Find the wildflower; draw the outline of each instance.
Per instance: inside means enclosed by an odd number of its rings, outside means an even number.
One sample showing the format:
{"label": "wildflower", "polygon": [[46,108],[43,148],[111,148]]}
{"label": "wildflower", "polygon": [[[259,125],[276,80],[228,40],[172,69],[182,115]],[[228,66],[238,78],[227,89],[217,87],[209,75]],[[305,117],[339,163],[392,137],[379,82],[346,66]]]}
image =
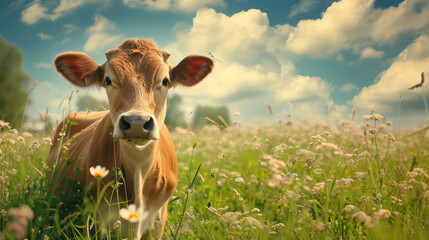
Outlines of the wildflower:
{"label": "wildflower", "polygon": [[319,168],[317,170],[316,168],[313,172],[314,174],[319,175],[323,174],[323,170]]}
{"label": "wildflower", "polygon": [[244,179],[241,177],[237,177],[239,178],[235,178],[234,181],[238,183],[245,183]]}
{"label": "wildflower", "polygon": [[388,210],[384,209],[380,209],[379,211],[374,213],[374,218],[377,222],[378,221],[382,219],[386,219],[391,217],[391,212]]}
{"label": "wildflower", "polygon": [[258,208],[254,208],[250,211],[253,212],[261,213],[260,212],[260,210]]}
{"label": "wildflower", "polygon": [[342,178],[338,180],[335,182],[339,182],[343,184],[345,184],[343,185],[347,187],[350,186],[351,182],[353,182],[353,179],[347,178]]}
{"label": "wildflower", "polygon": [[221,216],[220,220],[225,223],[235,223],[240,215],[242,214],[238,212],[227,212],[222,215]]}
{"label": "wildflower", "polygon": [[386,219],[391,217],[391,213],[389,210],[383,209],[378,210],[380,211],[375,212],[373,217],[368,216],[367,214],[361,211],[356,213],[352,215],[352,218],[356,218],[362,221],[366,226],[373,227],[377,225],[381,220]]}
{"label": "wildflower", "polygon": [[387,121],[386,124],[389,128],[392,124],[392,122],[391,121]]}
{"label": "wildflower", "polygon": [[244,200],[239,193],[234,187],[233,189],[234,193],[236,194],[239,200],[243,202]]}
{"label": "wildflower", "polygon": [[356,218],[363,222],[364,224],[368,226],[370,225],[372,220],[371,217],[364,212],[362,211],[360,211],[352,215],[352,218]]}
{"label": "wildflower", "polygon": [[286,226],[282,223],[279,223],[274,225],[270,228],[274,229],[283,228]]}
{"label": "wildflower", "polygon": [[26,235],[27,231],[28,224],[28,220],[30,220],[34,217],[34,213],[28,205],[21,205],[20,208],[11,208],[8,212],[9,216],[13,217],[13,221],[10,225],[10,228],[14,231],[14,235],[16,239],[21,239]]}
{"label": "wildflower", "polygon": [[321,232],[324,228],[324,224],[322,222],[318,222],[314,227],[317,232]]}
{"label": "wildflower", "polygon": [[124,208],[120,209],[119,213],[121,217],[128,221],[132,223],[134,223],[138,221],[144,217],[143,214],[143,209],[142,207],[136,208],[136,204],[132,204],[127,207],[129,208]]}
{"label": "wildflower", "polygon": [[105,169],[107,168],[103,167],[99,166],[101,165],[97,165],[94,169],[94,167],[91,167],[89,170],[92,176],[97,177],[104,178],[109,172],[110,171]]}
{"label": "wildflower", "polygon": [[263,228],[262,224],[256,219],[252,217],[244,217],[239,221],[239,225],[243,226],[245,230],[246,229],[259,229]]}
{"label": "wildflower", "polygon": [[311,189],[311,194],[316,194],[322,191],[325,185],[325,182],[319,182],[321,183],[316,183],[312,190]]}
{"label": "wildflower", "polygon": [[313,178],[311,176],[307,175],[304,180],[304,182],[312,182],[313,180]]}
{"label": "wildflower", "polygon": [[10,124],[7,122],[2,121],[4,120],[0,120],[0,130],[5,129],[9,129],[10,128]]}
{"label": "wildflower", "polygon": [[355,172],[354,175],[354,179],[361,181],[365,176],[366,176],[367,172]]}
{"label": "wildflower", "polygon": [[412,179],[416,178],[417,176],[421,175],[427,178],[429,178],[429,176],[425,171],[423,168],[414,168],[413,171],[407,173],[407,178]]}
{"label": "wildflower", "polygon": [[47,137],[42,139],[44,144],[53,145],[51,138]]}
{"label": "wildflower", "polygon": [[376,114],[368,115],[364,115],[364,117],[363,117],[366,121],[370,120],[377,121],[382,121],[384,118],[385,117],[377,113]]}
{"label": "wildflower", "polygon": [[383,137],[393,142],[397,141],[396,140],[394,136],[390,134],[386,135]]}
{"label": "wildflower", "polygon": [[11,175],[12,175],[12,176],[17,174],[19,172],[15,169],[11,169],[7,172]]}
{"label": "wildflower", "polygon": [[39,142],[36,140],[37,141],[33,141],[29,147],[29,150],[33,151],[38,149],[40,146]]}
{"label": "wildflower", "polygon": [[348,213],[355,212],[353,211],[359,210],[358,208],[353,205],[346,205],[343,210],[344,211]]}
{"label": "wildflower", "polygon": [[195,219],[195,215],[194,217],[191,213],[188,212],[185,212],[184,215],[188,216],[190,218]]}
{"label": "wildflower", "polygon": [[326,139],[325,139],[319,135],[315,135],[317,136],[313,136],[309,139],[311,139],[311,141],[310,145],[316,145],[316,146],[326,142]]}
{"label": "wildflower", "polygon": [[393,203],[400,206],[402,205],[402,200],[393,196],[391,196],[392,202]]}
{"label": "wildflower", "polygon": [[369,157],[372,155],[366,151],[365,151],[361,153],[360,153],[357,158],[357,160],[361,161],[359,160],[364,160],[364,159]]}
{"label": "wildflower", "polygon": [[285,196],[295,201],[297,201],[300,197],[301,199],[301,195],[293,191],[289,190],[288,189],[285,193]]}
{"label": "wildflower", "polygon": [[368,132],[373,135],[375,135],[377,133],[377,129],[375,128],[371,128],[371,130],[370,128]]}

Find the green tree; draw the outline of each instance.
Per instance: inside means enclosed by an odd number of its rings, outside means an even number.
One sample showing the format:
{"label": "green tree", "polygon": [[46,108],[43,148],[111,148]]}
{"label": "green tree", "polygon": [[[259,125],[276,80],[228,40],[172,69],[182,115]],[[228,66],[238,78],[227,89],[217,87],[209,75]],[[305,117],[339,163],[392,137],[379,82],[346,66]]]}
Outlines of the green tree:
{"label": "green tree", "polygon": [[167,99],[167,111],[165,121],[164,121],[167,126],[169,129],[173,129],[176,127],[181,125],[181,126],[185,125],[184,114],[184,112],[180,110],[180,106],[182,103],[182,97],[176,94],[175,95],[169,96]]}
{"label": "green tree", "polygon": [[0,35],[0,119],[9,122],[15,129],[20,129],[28,97],[28,92],[24,91],[30,81],[30,77],[23,71],[22,67],[24,58],[23,55],[17,46],[10,44]]}
{"label": "green tree", "polygon": [[209,122],[206,118],[207,117],[214,121],[220,125],[223,126],[225,125],[219,117],[223,118],[224,121],[229,125],[230,125],[230,116],[228,108],[225,106],[220,107],[202,106],[198,105],[194,113],[193,124],[194,127],[201,127],[208,124],[214,124]]}
{"label": "green tree", "polygon": [[93,97],[88,95],[85,95],[78,98],[77,105],[78,111],[86,111],[90,110],[93,111],[99,111],[103,109],[101,108],[109,109],[109,105],[107,101],[103,100],[99,100]]}

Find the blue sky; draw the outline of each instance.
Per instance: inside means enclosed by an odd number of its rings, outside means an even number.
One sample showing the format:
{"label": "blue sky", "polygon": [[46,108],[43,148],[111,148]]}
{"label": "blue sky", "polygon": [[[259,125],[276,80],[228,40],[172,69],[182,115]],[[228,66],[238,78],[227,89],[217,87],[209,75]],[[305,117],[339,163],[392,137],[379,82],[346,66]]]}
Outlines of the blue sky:
{"label": "blue sky", "polygon": [[[408,87],[419,82],[421,72],[429,73],[429,0],[391,0],[387,1],[359,0],[330,1],[326,0],[267,1],[253,0],[84,0],[49,0],[19,1],[0,1],[0,35],[10,43],[18,46],[25,56],[24,69],[38,85],[32,96],[32,103],[27,112],[30,117],[27,127],[41,126],[37,111],[44,112],[48,106],[51,119],[59,118],[65,105],[59,105],[75,89],[56,72],[52,63],[56,55],[68,51],[83,51],[101,65],[105,60],[104,53],[116,47],[126,38],[140,38],[153,39],[160,48],[171,53],[170,63],[177,64],[185,55],[195,54],[208,55],[209,50],[219,60],[212,75],[197,86],[189,89],[177,88],[172,93],[181,95],[184,99],[183,110],[190,113],[196,104],[213,105],[227,105],[231,112],[241,112],[240,121],[258,123],[280,119],[287,120],[332,121],[350,120],[349,116],[355,108],[358,123],[362,123],[362,115],[369,114],[372,110],[385,116],[395,124],[401,119],[401,126],[416,126],[429,124],[420,90],[408,91]],[[90,94],[101,99],[105,98],[103,89],[80,89],[78,95]],[[270,117],[266,105],[268,101],[274,108],[274,117]],[[405,99],[402,104],[400,116],[398,110],[401,99]]]}

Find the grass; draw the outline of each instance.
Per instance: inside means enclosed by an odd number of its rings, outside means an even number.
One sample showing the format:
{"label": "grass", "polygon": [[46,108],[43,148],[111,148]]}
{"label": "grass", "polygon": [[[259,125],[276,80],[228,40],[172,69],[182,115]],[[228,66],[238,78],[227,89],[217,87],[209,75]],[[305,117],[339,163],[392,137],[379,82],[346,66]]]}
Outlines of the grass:
{"label": "grass", "polygon": [[[408,130],[394,131],[378,115],[370,115],[363,125],[344,123],[338,126],[282,123],[250,129],[231,128],[221,129],[215,125],[193,130],[177,128],[172,134],[178,156],[179,178],[177,189],[170,201],[168,218],[163,237],[167,239],[426,239],[429,234],[429,192],[428,139],[425,131],[410,135]],[[97,201],[111,201],[111,196],[82,196],[80,187],[76,181],[68,180],[66,185],[73,191],[64,191],[56,197],[46,173],[53,170],[46,167],[46,161],[50,146],[48,136],[26,136],[0,123],[0,239],[120,239],[119,230],[113,226],[96,226]],[[115,189],[119,183],[113,182],[108,188]],[[111,170],[115,180],[119,174]],[[30,206],[30,210],[21,206]]]}

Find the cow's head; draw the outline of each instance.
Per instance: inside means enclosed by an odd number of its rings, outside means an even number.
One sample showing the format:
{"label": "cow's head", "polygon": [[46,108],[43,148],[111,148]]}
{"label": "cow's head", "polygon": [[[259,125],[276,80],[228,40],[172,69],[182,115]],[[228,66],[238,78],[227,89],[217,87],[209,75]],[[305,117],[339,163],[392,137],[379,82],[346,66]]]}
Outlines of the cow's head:
{"label": "cow's head", "polygon": [[166,103],[168,90],[176,85],[193,86],[205,78],[213,69],[213,62],[210,58],[195,55],[186,57],[176,66],[172,66],[168,61],[169,54],[157,48],[153,42],[146,40],[128,39],[117,48],[106,52],[107,61],[102,65],[97,65],[88,55],[81,53],[65,53],[56,57],[55,62],[57,70],[71,83],[80,87],[85,87],[94,85],[104,87],[108,97],[110,108],[110,116],[114,126],[113,137],[117,139],[125,139],[130,143],[136,145],[145,145],[148,141],[160,139],[160,128],[164,122],[166,114]]}

